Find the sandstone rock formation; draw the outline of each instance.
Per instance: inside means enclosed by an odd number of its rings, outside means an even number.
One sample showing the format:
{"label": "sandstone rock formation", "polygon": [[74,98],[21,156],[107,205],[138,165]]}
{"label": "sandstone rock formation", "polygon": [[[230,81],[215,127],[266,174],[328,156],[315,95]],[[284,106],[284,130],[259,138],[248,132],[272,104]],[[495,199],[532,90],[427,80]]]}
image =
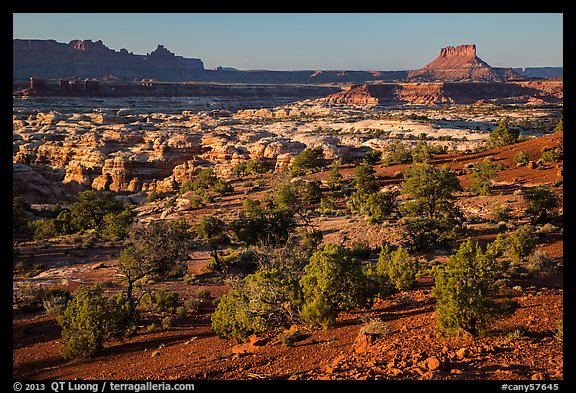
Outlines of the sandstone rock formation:
{"label": "sandstone rock formation", "polygon": [[333,105],[343,104],[348,105],[399,105],[408,104],[427,105],[450,104],[468,104],[480,101],[511,102],[525,103],[531,101],[538,100],[544,102],[560,102],[563,98],[563,83],[559,81],[509,82],[487,82],[437,82],[403,83],[354,85],[344,91],[330,95],[317,101]]}
{"label": "sandstone rock formation", "polygon": [[476,45],[460,45],[455,47],[449,46],[441,49],[439,56],[434,60],[426,65],[421,69],[408,72],[408,79],[452,81],[471,80],[481,80],[500,81],[516,79],[521,76],[510,68],[494,68],[478,57],[476,53]]}

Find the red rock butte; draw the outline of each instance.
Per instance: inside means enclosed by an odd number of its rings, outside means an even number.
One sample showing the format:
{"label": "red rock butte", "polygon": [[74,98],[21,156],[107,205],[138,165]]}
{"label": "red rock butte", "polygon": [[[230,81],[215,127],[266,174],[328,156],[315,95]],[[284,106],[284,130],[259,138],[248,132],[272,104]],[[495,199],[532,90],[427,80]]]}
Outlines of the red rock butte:
{"label": "red rock butte", "polygon": [[408,72],[408,78],[412,79],[431,80],[445,80],[449,81],[464,80],[484,80],[499,81],[515,79],[521,76],[509,68],[494,68],[477,56],[475,44],[468,45],[450,46],[441,49],[438,57],[420,69]]}

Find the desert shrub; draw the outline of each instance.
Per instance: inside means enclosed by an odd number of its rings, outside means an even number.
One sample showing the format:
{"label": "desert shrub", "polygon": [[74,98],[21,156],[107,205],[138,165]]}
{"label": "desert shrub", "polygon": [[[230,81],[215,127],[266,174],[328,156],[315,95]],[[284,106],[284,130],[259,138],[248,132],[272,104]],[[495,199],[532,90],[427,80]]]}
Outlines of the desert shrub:
{"label": "desert shrub", "polygon": [[404,176],[403,191],[409,195],[411,199],[405,203],[403,207],[407,215],[418,216],[425,216],[431,219],[440,217],[454,211],[453,202],[455,198],[453,193],[462,189],[459,181],[454,172],[447,167],[437,168],[429,164],[413,164],[404,170]]}
{"label": "desert shrub", "polygon": [[510,214],[511,210],[509,206],[503,205],[496,205],[493,210],[492,214],[494,221],[498,222],[505,221],[509,220],[511,218]]}
{"label": "desert shrub", "polygon": [[529,273],[546,272],[553,272],[557,270],[557,266],[553,259],[549,256],[547,252],[541,249],[536,249],[528,256],[527,261],[527,265]]}
{"label": "desert shrub", "polygon": [[376,165],[380,160],[382,156],[382,151],[377,150],[373,149],[371,149],[367,151],[362,159],[363,162],[369,165]]}
{"label": "desert shrub", "polygon": [[316,147],[312,148],[307,148],[295,157],[294,158],[291,170],[291,175],[296,176],[301,175],[307,173],[312,173],[318,171],[323,167],[325,163],[324,156],[324,152],[322,147]]}
{"label": "desert shrub", "polygon": [[390,327],[385,322],[378,318],[369,319],[361,328],[360,331],[361,334],[374,335],[381,336],[388,335],[391,331]]}
{"label": "desert shrub", "polygon": [[226,238],[224,232],[225,224],[222,220],[217,217],[213,215],[203,215],[195,229],[196,229],[196,233],[200,239],[210,242],[225,242]]}
{"label": "desert shrub", "polygon": [[280,331],[290,326],[298,320],[298,309],[301,296],[297,278],[284,269],[270,269],[268,270],[261,270],[247,276],[243,279],[234,282],[231,290],[222,296],[211,318],[213,331],[221,338],[235,338],[244,341],[249,335],[267,332]]}
{"label": "desert shrub", "polygon": [[286,182],[279,185],[278,186],[275,193],[273,197],[273,201],[278,208],[285,211],[290,212],[294,214],[301,211],[302,207],[302,201],[300,189],[297,183]]}
{"label": "desert shrub", "polygon": [[199,279],[198,278],[195,274],[186,274],[183,279],[186,284],[189,285],[199,285],[200,283]]}
{"label": "desert shrub", "polygon": [[278,243],[286,240],[296,224],[293,210],[281,208],[274,204],[265,206],[261,201],[250,199],[244,200],[244,211],[240,212],[239,217],[230,223],[230,228],[234,236],[237,240],[246,244],[256,244],[259,242],[267,240]]}
{"label": "desert shrub", "polygon": [[430,145],[424,140],[419,140],[411,151],[412,161],[415,163],[426,163],[430,161],[435,155],[445,153],[443,146],[434,146]]}
{"label": "desert shrub", "polygon": [[179,294],[173,291],[169,291],[163,288],[159,288],[161,289],[151,291],[146,293],[142,298],[141,303],[147,310],[156,312],[165,313],[173,313],[179,305]]}
{"label": "desert shrub", "polygon": [[337,313],[329,302],[320,297],[315,297],[310,299],[304,304],[300,313],[302,319],[313,325],[322,327],[326,329],[334,325]]}
{"label": "desert shrub", "polygon": [[87,190],[79,194],[76,202],[70,208],[73,225],[81,230],[99,228],[104,222],[104,217],[109,214],[120,214],[124,209],[123,204],[114,197],[112,193],[107,191],[99,192],[92,190]]}
{"label": "desert shrub", "polygon": [[220,179],[217,179],[213,186],[213,191],[221,195],[225,195],[233,192],[234,190],[233,186],[231,184]]}
{"label": "desert shrub", "polygon": [[118,213],[109,213],[103,217],[104,225],[102,231],[102,235],[107,238],[115,240],[123,239],[127,236],[134,217],[136,213],[131,209],[127,208]]}
{"label": "desert shrub", "polygon": [[323,195],[321,187],[321,181],[310,181],[305,184],[303,195],[303,200],[310,204],[319,203]]}
{"label": "desert shrub", "polygon": [[297,232],[300,238],[300,243],[303,248],[310,251],[315,251],[320,244],[322,243],[323,239],[323,231],[316,229],[311,229],[299,228]]}
{"label": "desert shrub", "polygon": [[359,214],[367,214],[369,217],[369,224],[373,225],[382,223],[391,216],[396,198],[396,194],[392,192],[374,192],[370,194],[362,194],[358,192],[354,192],[347,200],[347,207],[351,212]]}
{"label": "desert shrub", "polygon": [[398,140],[393,140],[386,145],[383,150],[383,157],[382,161],[383,165],[387,166],[406,163],[411,162],[412,158],[411,152],[404,143]]}
{"label": "desert shrub", "polygon": [[563,157],[563,153],[561,148],[553,148],[545,147],[543,148],[542,148],[540,160],[542,163],[549,164],[555,163],[561,161]]}
{"label": "desert shrub", "polygon": [[243,161],[237,164],[232,168],[232,172],[234,176],[238,178],[248,175],[253,175],[262,173],[266,172],[266,167],[261,161],[253,159],[248,159],[250,160]]}
{"label": "desert shrub", "polygon": [[67,359],[79,357],[83,358],[91,356],[103,347],[105,343],[115,338],[123,338],[134,332],[134,324],[129,312],[126,300],[119,294],[109,298],[103,296],[101,288],[97,286],[91,287],[82,286],[76,291],[58,321],[62,328],[62,336],[67,342],[62,354]]}
{"label": "desert shrub", "polygon": [[537,227],[536,232],[536,233],[541,234],[547,234],[559,231],[560,228],[550,223],[547,223],[539,227]]}
{"label": "desert shrub", "polygon": [[358,259],[363,260],[370,258],[371,252],[372,254],[372,249],[369,244],[368,241],[364,240],[365,241],[356,241],[351,244],[350,249],[351,256]]}
{"label": "desert shrub", "polygon": [[319,325],[325,327],[331,326],[335,321],[339,311],[360,307],[364,307],[370,304],[373,299],[373,293],[367,289],[364,282],[366,277],[359,260],[353,256],[350,249],[332,244],[328,244],[323,249],[316,252],[311,256],[309,264],[305,268],[300,283],[304,297],[304,303],[301,314],[305,321],[313,325]]}
{"label": "desert shrub", "polygon": [[530,158],[529,154],[524,150],[519,150],[521,151],[517,152],[513,158],[513,160],[516,164],[518,166],[525,166],[529,164]]}
{"label": "desert shrub", "polygon": [[522,225],[510,234],[506,240],[507,250],[509,255],[514,261],[519,262],[529,255],[534,249],[536,245],[533,232],[534,231],[531,225]]}
{"label": "desert shrub", "polygon": [[165,329],[168,329],[174,326],[176,322],[177,318],[175,316],[169,315],[165,317],[161,320],[162,327]]}
{"label": "desert shrub", "polygon": [[322,212],[326,213],[333,212],[336,208],[336,206],[334,198],[327,196],[329,197],[325,197],[321,198],[320,203],[320,208]]}
{"label": "desert shrub", "polygon": [[335,191],[341,188],[342,184],[342,176],[339,172],[340,161],[335,159],[332,163],[330,173],[329,171],[329,176],[327,180],[327,185],[330,190]]}
{"label": "desert shrub", "polygon": [[202,300],[197,298],[189,298],[184,301],[184,307],[185,309],[190,311],[195,312],[199,311],[202,303]]}
{"label": "desert shrub", "polygon": [[354,179],[352,183],[355,188],[357,193],[361,195],[368,195],[374,192],[378,191],[378,185],[374,168],[370,165],[366,164],[359,164],[355,169],[354,175]]}
{"label": "desert shrub", "polygon": [[555,216],[556,210],[558,203],[555,194],[542,184],[532,189],[526,191],[523,195],[524,200],[527,202],[528,206],[526,212],[531,218],[532,223],[542,223]]}
{"label": "desert shrub", "polygon": [[188,231],[188,226],[184,220],[170,221],[151,221],[148,225],[133,225],[129,232],[129,244],[120,254],[118,265],[119,270],[124,276],[127,285],[126,294],[130,307],[131,312],[134,312],[138,303],[138,297],[134,293],[138,283],[142,280],[154,277],[182,277],[186,272],[187,267],[186,263],[191,244],[190,239],[191,235]]}
{"label": "desert shrub", "polygon": [[490,138],[487,143],[490,148],[504,146],[516,143],[520,140],[519,139],[520,135],[518,130],[509,126],[509,118],[503,118],[500,122],[497,128],[493,130],[490,134]]}
{"label": "desert shrub", "polygon": [[499,287],[494,274],[496,259],[490,252],[483,253],[479,245],[468,240],[462,244],[457,252],[450,256],[448,263],[434,267],[435,283],[433,294],[437,300],[436,310],[438,326],[442,331],[452,334],[464,331],[474,335],[482,334],[494,320],[500,317],[511,315],[519,306],[517,302],[509,300],[500,301],[496,300],[499,291]]}
{"label": "desert shrub", "polygon": [[197,297],[201,299],[211,299],[212,297],[212,296],[211,292],[207,289],[202,289],[197,292]]}
{"label": "desert shrub", "polygon": [[457,218],[451,217],[434,218],[432,219],[425,217],[404,216],[398,221],[401,231],[404,236],[404,244],[416,250],[425,250],[436,245],[443,245],[452,240],[456,239],[463,231],[462,224]]}
{"label": "desert shrub", "polygon": [[562,115],[559,120],[557,124],[554,129],[555,132],[563,132],[563,115]]}
{"label": "desert shrub", "polygon": [[18,232],[27,229],[31,219],[31,205],[22,198],[17,196],[13,197],[13,213],[12,217],[13,221],[13,226],[12,228],[13,232]]}
{"label": "desert shrub", "polygon": [[43,294],[42,298],[42,305],[45,311],[48,315],[55,316],[61,315],[64,311],[68,303],[71,298],[70,292],[66,290],[62,290],[58,288],[52,288]]}
{"label": "desert shrub", "polygon": [[30,283],[25,283],[19,287],[17,292],[14,292],[13,298],[13,302],[17,309],[24,312],[31,312],[36,311],[40,309],[42,305],[44,290],[40,285],[34,285]]}
{"label": "desert shrub", "polygon": [[376,273],[385,277],[385,282],[388,282],[398,290],[405,290],[410,288],[414,285],[419,268],[417,259],[411,257],[407,250],[406,250],[399,246],[396,250],[392,250],[387,246],[385,245],[380,252],[378,261],[376,267]]}
{"label": "desert shrub", "polygon": [[30,222],[29,227],[33,230],[33,239],[47,239],[78,232],[79,228],[74,223],[74,218],[70,210],[64,209],[58,213],[57,217],[32,221]]}
{"label": "desert shrub", "polygon": [[490,184],[491,186],[491,180],[496,176],[497,170],[497,165],[495,164],[489,158],[481,162],[476,164],[473,172],[470,177],[472,182],[469,187],[469,191],[475,192],[481,195],[490,195],[491,193]]}

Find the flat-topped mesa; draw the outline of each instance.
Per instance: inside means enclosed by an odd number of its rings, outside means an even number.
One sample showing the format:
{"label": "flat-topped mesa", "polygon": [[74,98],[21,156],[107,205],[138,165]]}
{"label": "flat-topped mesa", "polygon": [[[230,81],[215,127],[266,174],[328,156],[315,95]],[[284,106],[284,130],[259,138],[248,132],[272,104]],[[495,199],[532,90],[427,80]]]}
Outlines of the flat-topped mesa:
{"label": "flat-topped mesa", "polygon": [[409,79],[454,81],[459,80],[479,80],[502,81],[521,77],[511,69],[499,68],[490,67],[490,65],[478,57],[476,51],[476,44],[467,45],[449,46],[441,49],[437,58],[420,69],[408,72]]}
{"label": "flat-topped mesa", "polygon": [[449,46],[441,49],[440,53],[440,57],[457,56],[476,56],[476,47],[475,43],[470,45],[460,45],[453,47],[454,46]]}

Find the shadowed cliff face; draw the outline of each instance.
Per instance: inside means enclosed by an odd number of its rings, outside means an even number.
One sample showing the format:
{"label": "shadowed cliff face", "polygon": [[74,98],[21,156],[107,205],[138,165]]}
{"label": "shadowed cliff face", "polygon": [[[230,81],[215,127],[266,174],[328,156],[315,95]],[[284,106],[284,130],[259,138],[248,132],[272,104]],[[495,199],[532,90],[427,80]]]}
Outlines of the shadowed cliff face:
{"label": "shadowed cliff face", "polygon": [[26,40],[14,39],[13,44],[13,79],[27,79],[31,77],[60,78],[109,78],[113,79],[124,78],[172,78],[204,70],[203,62],[199,59],[176,56],[161,45],[154,51],[146,55],[137,55],[130,53],[125,49],[115,51],[105,46],[101,40],[94,42],[90,40],[74,40],[67,44],[57,42],[53,40]]}

